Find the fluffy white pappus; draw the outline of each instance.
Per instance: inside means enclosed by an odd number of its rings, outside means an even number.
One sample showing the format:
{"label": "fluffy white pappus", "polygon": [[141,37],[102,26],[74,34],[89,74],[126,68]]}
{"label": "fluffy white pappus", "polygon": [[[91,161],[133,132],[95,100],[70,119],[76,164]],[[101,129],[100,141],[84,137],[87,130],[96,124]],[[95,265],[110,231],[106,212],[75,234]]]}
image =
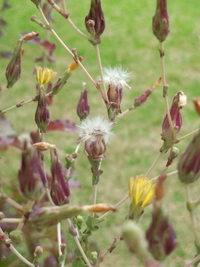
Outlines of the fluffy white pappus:
{"label": "fluffy white pappus", "polygon": [[80,125],[77,125],[78,129],[79,135],[81,138],[81,142],[84,142],[89,139],[93,137],[95,139],[96,136],[102,135],[106,143],[109,141],[109,137],[113,135],[114,134],[110,131],[112,127],[115,123],[108,120],[99,115],[90,119],[89,118],[85,118],[87,119],[81,121]]}
{"label": "fluffy white pappus", "polygon": [[120,66],[113,68],[112,69],[110,65],[108,68],[103,67],[103,76],[105,84],[109,85],[107,84],[113,83],[113,84],[121,86],[123,89],[126,88],[131,89],[131,87],[126,83],[129,82],[130,77],[131,73],[126,70],[122,69],[122,67]]}

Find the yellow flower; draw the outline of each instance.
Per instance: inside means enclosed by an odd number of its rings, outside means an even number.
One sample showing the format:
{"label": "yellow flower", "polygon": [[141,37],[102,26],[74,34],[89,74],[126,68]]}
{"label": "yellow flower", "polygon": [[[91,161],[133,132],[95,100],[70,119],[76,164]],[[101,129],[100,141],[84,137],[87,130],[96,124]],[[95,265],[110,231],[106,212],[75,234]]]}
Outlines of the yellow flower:
{"label": "yellow flower", "polygon": [[54,79],[57,74],[57,72],[55,72],[51,69],[46,68],[46,67],[42,69],[40,66],[38,68],[37,66],[36,73],[37,76],[36,77],[39,84],[40,85],[46,85],[44,86],[48,85],[51,81],[52,80]]}
{"label": "yellow flower", "polygon": [[140,176],[136,176],[136,178],[130,178],[129,183],[129,194],[131,201],[131,203],[129,213],[129,218],[132,219],[138,217],[141,213],[143,211],[144,207],[152,203],[154,198],[154,189],[153,180],[150,180],[142,175],[138,175]]}

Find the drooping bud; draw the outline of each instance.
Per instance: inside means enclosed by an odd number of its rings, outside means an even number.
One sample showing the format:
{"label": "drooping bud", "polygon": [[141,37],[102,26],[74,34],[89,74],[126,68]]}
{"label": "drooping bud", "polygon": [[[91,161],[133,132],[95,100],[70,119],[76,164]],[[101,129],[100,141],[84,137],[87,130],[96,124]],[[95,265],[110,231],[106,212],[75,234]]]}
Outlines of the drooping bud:
{"label": "drooping bud", "polygon": [[38,102],[35,114],[35,121],[37,125],[41,132],[46,132],[46,128],[49,124],[50,120],[50,116],[49,109],[47,107],[47,103],[44,90],[41,88],[39,88],[38,101]]}
{"label": "drooping bud", "polygon": [[69,186],[68,181],[65,180],[62,169],[62,165],[58,157],[57,151],[56,149],[52,149],[51,152],[51,166],[52,180],[50,192],[52,199],[55,204],[60,206],[69,203],[70,194],[70,190]]}
{"label": "drooping bud", "polygon": [[155,14],[153,17],[152,24],[153,33],[160,42],[162,42],[166,39],[169,32],[169,18],[167,10],[167,0],[157,0],[157,4]]}
{"label": "drooping bud", "polygon": [[20,189],[23,195],[27,198],[31,200],[35,200],[39,197],[40,197],[44,190],[45,182],[45,175],[43,170],[41,166],[41,162],[37,151],[36,148],[31,145],[29,140],[28,137],[23,137],[22,142],[22,157],[21,168],[20,168],[18,176]]}
{"label": "drooping bud", "polygon": [[105,26],[105,21],[103,12],[101,6],[101,0],[91,0],[91,4],[89,13],[85,18],[85,24],[87,31],[91,34],[91,38],[90,42],[94,45],[102,43],[101,42],[101,40],[100,35],[104,32]]}
{"label": "drooping bud", "polygon": [[14,51],[12,58],[9,63],[6,69],[6,73],[5,73],[7,81],[7,88],[12,88],[13,86],[17,81],[20,78],[21,74],[21,64],[22,48],[23,40],[20,39],[17,44]]}
{"label": "drooping bud", "polygon": [[146,237],[148,241],[149,246],[149,250],[155,259],[161,261],[165,260],[168,255],[175,249],[177,243],[176,242],[176,235],[172,226],[170,222],[165,208],[163,203],[158,201],[157,201],[154,205],[151,224],[150,225],[146,232]]}
{"label": "drooping bud", "polygon": [[196,181],[200,176],[200,130],[193,138],[186,149],[180,156],[179,162],[178,165],[178,176],[181,181],[182,182],[186,184],[192,183]]}
{"label": "drooping bud", "polygon": [[131,253],[132,253],[136,254],[138,258],[144,262],[146,262],[149,257],[148,252],[148,246],[147,241],[146,241],[144,232],[142,230],[134,221],[129,220],[125,222],[122,229],[122,236],[124,239]]}
{"label": "drooping bud", "polygon": [[172,147],[170,150],[169,157],[168,155],[168,160],[166,166],[167,167],[168,167],[172,164],[174,160],[179,154],[179,149],[176,147]]}
{"label": "drooping bud", "polygon": [[176,143],[178,143],[178,140],[176,138],[177,135],[181,129],[182,125],[182,117],[180,111],[186,104],[187,100],[187,99],[186,95],[182,92],[181,91],[174,96],[172,105],[170,109],[170,113],[172,124],[173,129],[171,128],[167,114],[165,117],[162,124],[162,129],[161,138],[164,142],[162,147],[160,150],[160,152],[166,152]]}
{"label": "drooping bud", "polygon": [[86,118],[89,114],[90,110],[90,107],[88,103],[87,94],[87,90],[86,85],[87,84],[83,83],[84,90],[81,92],[81,96],[77,106],[77,115],[79,116],[80,120],[82,120]]}

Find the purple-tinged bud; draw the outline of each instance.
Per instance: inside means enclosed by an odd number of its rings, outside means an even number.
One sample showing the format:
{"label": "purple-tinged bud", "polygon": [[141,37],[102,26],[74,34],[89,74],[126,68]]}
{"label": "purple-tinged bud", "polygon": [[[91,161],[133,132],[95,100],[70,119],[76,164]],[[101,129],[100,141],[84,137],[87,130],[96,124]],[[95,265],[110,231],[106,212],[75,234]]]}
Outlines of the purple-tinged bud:
{"label": "purple-tinged bud", "polygon": [[172,105],[170,109],[170,113],[173,129],[170,126],[170,125],[167,114],[165,117],[162,124],[162,128],[161,139],[165,142],[160,150],[160,152],[166,152],[176,143],[178,143],[178,140],[176,138],[177,135],[181,129],[182,125],[182,117],[180,111],[186,104],[187,100],[187,99],[186,95],[182,92],[181,91],[174,96]]}
{"label": "purple-tinged bud", "polygon": [[91,0],[91,4],[89,13],[85,18],[85,24],[87,31],[91,34],[91,38],[92,37],[90,41],[93,45],[100,44],[101,42],[101,40],[100,35],[104,32],[105,28],[105,23],[104,14],[101,7],[101,0]]}
{"label": "purple-tinged bud", "polygon": [[87,94],[86,84],[84,82],[83,87],[84,85],[84,89],[81,93],[81,96],[77,106],[77,115],[79,116],[80,120],[82,120],[86,118],[89,114],[90,110],[90,107],[88,103]]}
{"label": "purple-tinged bud", "polygon": [[146,262],[149,257],[148,252],[148,246],[147,242],[145,238],[145,235],[141,228],[133,221],[131,220],[129,220],[125,222],[122,229],[122,236],[124,239],[131,253],[133,253],[137,255],[139,259],[145,262]]}
{"label": "purple-tinged bud", "polygon": [[35,121],[37,125],[41,132],[46,132],[46,128],[49,124],[50,120],[50,115],[49,111],[47,107],[47,104],[45,96],[45,91],[44,93],[43,89],[39,88],[38,101],[38,102],[35,115]]}
{"label": "purple-tinged bud", "polygon": [[172,164],[174,160],[179,154],[179,149],[175,147],[172,147],[170,150],[170,155],[169,153],[168,160],[166,166],[167,167],[168,167]]}
{"label": "purple-tinged bud", "polygon": [[169,18],[167,10],[167,0],[157,0],[157,4],[155,14],[153,17],[152,21],[152,25],[153,33],[160,42],[163,42],[166,38],[169,33]]}
{"label": "purple-tinged bud", "polygon": [[87,140],[86,140],[84,144],[85,152],[89,157],[93,159],[103,158],[107,157],[105,155],[106,149],[106,145],[105,141],[101,135],[96,135],[95,139],[91,138]]}
{"label": "purple-tinged bud", "polygon": [[149,246],[149,250],[155,259],[161,261],[165,260],[168,255],[174,250],[177,244],[176,239],[176,235],[172,226],[169,221],[165,207],[164,207],[162,202],[157,201],[154,205],[151,224],[146,232],[146,237],[148,241]]}
{"label": "purple-tinged bud", "polygon": [[192,140],[189,144],[185,151],[180,155],[180,157],[178,165],[178,176],[181,181],[186,184],[192,183],[196,181],[200,176],[200,131],[195,135]]}
{"label": "purple-tinged bud", "polygon": [[68,181],[65,180],[62,169],[62,165],[58,157],[57,151],[58,150],[54,149],[52,150],[51,151],[51,166],[52,180],[50,192],[52,199],[55,204],[60,206],[69,203],[70,194],[70,190],[69,186]]}
{"label": "purple-tinged bud", "polygon": [[49,255],[46,259],[45,257],[44,263],[44,267],[53,267],[57,266],[57,261],[53,255]]}
{"label": "purple-tinged bud", "polygon": [[45,181],[46,181],[44,172],[41,166],[41,163],[40,158],[36,149],[36,148],[31,145],[29,140],[27,139],[29,138],[24,137],[22,141],[22,158],[21,167],[19,171],[18,177],[20,189],[23,195],[27,198],[31,200],[35,200],[42,195],[45,185]]}
{"label": "purple-tinged bud", "polygon": [[6,73],[5,73],[7,81],[7,88],[12,88],[13,86],[17,81],[20,78],[21,74],[21,64],[22,48],[23,40],[20,39],[17,44],[14,51],[12,58],[9,63],[6,69]]}
{"label": "purple-tinged bud", "polygon": [[150,89],[148,89],[141,95],[135,99],[134,103],[134,107],[138,107],[144,103],[152,92],[153,91],[150,87]]}

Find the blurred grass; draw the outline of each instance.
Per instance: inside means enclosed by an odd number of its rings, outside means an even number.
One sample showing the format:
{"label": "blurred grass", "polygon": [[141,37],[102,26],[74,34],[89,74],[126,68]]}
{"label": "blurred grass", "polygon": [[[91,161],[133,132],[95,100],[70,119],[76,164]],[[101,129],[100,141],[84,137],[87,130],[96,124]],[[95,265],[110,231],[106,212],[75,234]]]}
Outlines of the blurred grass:
{"label": "blurred grass", "polygon": [[[120,65],[125,69],[132,72],[130,84],[133,90],[124,92],[122,107],[123,111],[133,105],[134,99],[152,85],[161,76],[158,42],[152,33],[151,22],[155,9],[155,1],[122,1],[102,0],[102,5],[106,21],[106,29],[102,37],[100,48],[102,63],[104,67]],[[115,204],[127,194],[129,177],[146,172],[157,156],[162,143],[160,137],[162,120],[165,114],[165,108],[160,85],[154,92],[145,105],[121,118],[114,128],[115,136],[108,147],[107,154],[107,159],[103,161],[102,167],[104,171],[98,187],[98,202],[106,202]],[[193,0],[192,4],[180,0],[174,1],[168,0],[168,9],[170,17],[170,33],[165,43],[166,81],[170,85],[169,96],[170,105],[174,95],[179,91],[183,91],[187,96],[189,104],[182,110],[183,126],[180,136],[199,127],[198,117],[193,109],[192,97],[199,97],[200,74],[200,45],[199,0]],[[184,196],[184,188],[174,175],[166,181],[166,205],[178,237],[178,245],[176,250],[169,258],[170,266],[183,266],[184,260],[195,256],[195,250],[189,217],[185,207]],[[105,108],[99,94],[79,67],[73,74],[68,83],[54,99],[53,105],[49,107],[52,119],[70,119],[78,124],[79,120],[76,114],[76,107],[80,94],[83,80],[87,83],[91,112],[90,116],[101,114],[106,116]],[[12,8],[6,11],[5,19],[8,23],[6,36],[0,40],[0,50],[12,52],[19,38],[19,34],[26,31],[38,31],[42,40],[45,35],[44,30],[28,19],[34,13],[41,19],[39,13],[31,1],[19,1],[9,0]],[[33,70],[37,65],[33,60],[43,52],[39,46],[26,43],[24,45],[25,52],[22,62],[22,76],[12,89],[4,108],[10,107],[22,100],[26,100],[34,96],[36,79]],[[53,15],[57,24],[52,24],[55,30],[71,50],[75,46],[79,55],[84,56],[83,64],[95,80],[99,74],[94,50],[87,40],[83,39],[74,32],[63,18],[53,11]],[[115,213],[109,216],[94,235],[94,240],[97,240],[102,253],[112,242],[114,236],[120,236],[120,227],[128,211],[128,202]],[[82,191],[72,190],[72,203],[91,203],[91,176],[89,164],[81,148],[76,166],[76,177],[82,184]],[[0,180],[5,188],[12,189],[17,182],[17,174],[20,164],[20,152],[11,147],[8,151],[2,152],[0,161],[1,175]],[[36,103],[32,103],[21,108],[8,112],[6,116],[13,124],[15,130],[19,134],[25,131],[36,130],[34,115]],[[111,254],[107,256],[101,266],[142,266],[127,250],[122,241]],[[71,153],[75,147],[77,136],[59,132],[47,133],[46,141],[57,145],[62,163],[66,153]],[[90,1],[67,1],[67,6],[70,17],[77,27],[85,33],[84,19],[88,12]],[[48,66],[58,73],[58,77],[68,68],[72,61],[71,57],[67,53],[51,35],[50,41],[55,42],[57,47],[54,53],[56,62]],[[0,59],[0,83],[5,91],[6,81],[4,73],[9,60]],[[151,173],[152,177],[157,176],[166,163],[167,155],[165,155],[158,165]],[[150,206],[142,217],[141,222],[144,228],[148,226],[151,210]],[[190,140],[186,140],[177,145],[182,153]],[[177,161],[169,169],[169,171],[176,170]],[[199,187],[199,183],[195,184],[194,189]]]}

